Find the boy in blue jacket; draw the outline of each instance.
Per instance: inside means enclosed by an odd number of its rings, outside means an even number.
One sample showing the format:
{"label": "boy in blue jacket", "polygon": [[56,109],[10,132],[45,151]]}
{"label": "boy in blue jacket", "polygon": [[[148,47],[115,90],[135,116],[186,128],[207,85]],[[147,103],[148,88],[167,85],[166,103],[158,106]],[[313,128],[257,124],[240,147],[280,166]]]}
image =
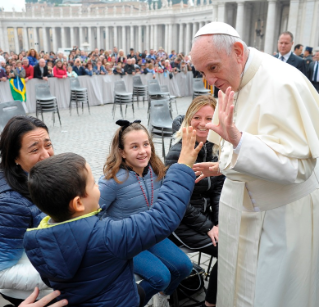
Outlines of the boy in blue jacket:
{"label": "boy in blue jacket", "polygon": [[61,292],[57,300],[68,299],[69,306],[88,307],[132,307],[143,306],[144,302],[140,300],[133,273],[133,267],[132,257],[149,248],[165,238],[178,226],[184,214],[194,187],[195,176],[192,166],[203,144],[194,149],[196,133],[190,126],[187,133],[183,133],[183,144],[181,153],[178,163],[170,167],[159,193],[157,200],[152,209],[119,221],[115,221],[104,216],[103,208],[99,208],[99,201],[100,193],[90,168],[83,157],[72,153],[67,153],[54,156],[39,162],[31,169],[29,176],[29,189],[33,202],[48,216],[43,219],[38,227],[27,231],[24,238],[24,246],[28,257],[41,276],[44,282],[50,287]]}

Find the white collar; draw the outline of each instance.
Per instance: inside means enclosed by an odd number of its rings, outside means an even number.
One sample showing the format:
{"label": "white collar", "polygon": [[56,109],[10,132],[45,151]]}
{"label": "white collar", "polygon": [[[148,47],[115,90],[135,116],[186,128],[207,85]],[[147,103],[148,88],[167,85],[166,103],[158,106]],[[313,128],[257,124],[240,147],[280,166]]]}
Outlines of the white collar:
{"label": "white collar", "polygon": [[282,56],[283,56],[285,60],[286,63],[287,61],[290,56],[292,52],[290,50],[290,52],[284,55],[283,55],[279,53],[278,59],[279,57],[280,61]]}

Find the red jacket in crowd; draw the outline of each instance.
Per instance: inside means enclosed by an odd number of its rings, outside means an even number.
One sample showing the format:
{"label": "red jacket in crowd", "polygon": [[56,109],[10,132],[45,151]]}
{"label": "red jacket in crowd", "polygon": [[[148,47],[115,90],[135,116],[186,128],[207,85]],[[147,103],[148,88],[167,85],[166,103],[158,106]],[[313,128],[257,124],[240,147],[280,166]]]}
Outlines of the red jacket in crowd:
{"label": "red jacket in crowd", "polygon": [[67,73],[65,69],[57,69],[56,65],[55,67],[54,65],[53,72],[53,76],[57,78],[63,78],[63,76],[66,76],[67,78]]}
{"label": "red jacket in crowd", "polygon": [[27,66],[23,66],[24,70],[25,68],[26,74],[25,78],[32,79],[34,76],[34,70],[33,66],[29,65]]}

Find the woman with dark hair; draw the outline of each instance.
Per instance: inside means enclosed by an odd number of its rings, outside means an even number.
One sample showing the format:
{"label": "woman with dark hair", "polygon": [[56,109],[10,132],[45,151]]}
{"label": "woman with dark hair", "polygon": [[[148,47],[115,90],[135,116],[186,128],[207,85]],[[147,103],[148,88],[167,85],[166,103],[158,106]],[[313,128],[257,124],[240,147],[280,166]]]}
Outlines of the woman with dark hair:
{"label": "woman with dark hair", "polygon": [[29,193],[27,183],[27,179],[29,171],[36,163],[49,157],[54,154],[52,144],[48,132],[47,126],[37,118],[25,116],[17,116],[9,120],[1,134],[0,141],[0,152],[1,156],[0,169],[0,283],[0,292],[5,299],[17,306],[31,293],[36,285],[41,290],[47,289],[45,291],[41,291],[40,298],[52,290],[45,285],[37,272],[29,261],[24,251],[23,244],[23,238],[27,228],[37,227],[44,215],[32,202]]}

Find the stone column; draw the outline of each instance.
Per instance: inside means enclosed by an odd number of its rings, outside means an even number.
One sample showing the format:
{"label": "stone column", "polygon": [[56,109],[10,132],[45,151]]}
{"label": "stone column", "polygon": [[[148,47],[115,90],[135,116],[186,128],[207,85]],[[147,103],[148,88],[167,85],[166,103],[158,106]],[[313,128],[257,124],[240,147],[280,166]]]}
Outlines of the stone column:
{"label": "stone column", "polygon": [[63,48],[67,47],[65,37],[65,29],[63,25],[60,29],[61,29],[61,48]]}
{"label": "stone column", "polygon": [[19,54],[20,50],[19,46],[18,31],[18,27],[14,27],[16,28],[12,28],[14,29],[14,33],[15,47],[16,53]]}
{"label": "stone column", "polygon": [[42,28],[43,47],[44,51],[47,52],[49,51],[48,44],[47,33],[46,28],[44,25]]}
{"label": "stone column", "polygon": [[197,23],[194,22],[193,24],[192,39],[191,41],[193,41],[194,38],[196,33],[197,33]]}
{"label": "stone column", "polygon": [[268,3],[268,8],[267,19],[265,37],[265,42],[264,51],[269,54],[272,54],[274,51],[274,39],[275,29],[276,9],[277,4],[276,0],[269,0]]}
{"label": "stone column", "polygon": [[4,47],[4,51],[9,51],[9,46],[8,31],[7,26],[5,26],[3,27],[4,35],[4,44],[5,42]]}
{"label": "stone column", "polygon": [[29,48],[28,37],[28,32],[27,27],[24,27],[23,30],[23,48],[26,52]]}
{"label": "stone column", "polygon": [[88,34],[88,38],[89,48],[91,52],[94,48],[92,47],[93,45],[92,34],[92,30],[91,26],[88,26],[87,28]]}
{"label": "stone column", "polygon": [[70,47],[74,48],[73,47],[75,44],[76,46],[76,43],[74,37],[74,27],[70,27],[70,45],[69,43]]}
{"label": "stone column", "polygon": [[119,49],[118,45],[117,32],[117,27],[115,24],[114,29],[114,36],[113,40],[114,46],[118,47]]}
{"label": "stone column", "polygon": [[57,51],[57,40],[56,29],[55,27],[51,27],[52,35],[52,51],[56,53]]}
{"label": "stone column", "polygon": [[138,27],[138,45],[137,47],[139,52],[142,52],[142,27],[140,24]]}
{"label": "stone column", "polygon": [[319,24],[319,5],[318,1],[314,3],[314,8],[313,17],[311,34],[310,41],[310,45],[313,46],[319,46],[318,26]]}
{"label": "stone column", "polygon": [[83,29],[81,25],[79,27],[79,48],[83,49],[82,48],[83,40]]}
{"label": "stone column", "polygon": [[173,48],[172,49],[172,45],[173,41],[172,43],[173,36],[172,34],[173,30],[173,26],[174,25],[170,24],[168,26],[168,47],[166,51],[169,55],[170,53]]}
{"label": "stone column", "polygon": [[149,49],[153,49],[154,47],[154,25],[149,26],[151,27],[150,32],[150,44]]}
{"label": "stone column", "polygon": [[34,43],[34,48],[37,52],[39,49],[39,40],[38,36],[37,29],[36,27],[33,27],[33,31]]}
{"label": "stone column", "polygon": [[177,50],[177,53],[185,51],[184,50],[184,33],[183,35],[184,30],[183,32],[184,28],[183,30],[184,25],[181,23],[179,26],[180,29],[179,34],[179,50]]}
{"label": "stone column", "polygon": [[224,3],[219,3],[218,6],[218,21],[221,22],[225,22],[225,10],[226,12],[225,8],[226,4]]}
{"label": "stone column", "polygon": [[214,3],[213,6],[212,17],[212,21],[217,21],[218,19],[218,5]]}
{"label": "stone column", "polygon": [[1,24],[1,21],[0,24],[0,46],[4,46],[5,45],[4,40],[4,33],[3,28]]}
{"label": "stone column", "polygon": [[297,25],[299,9],[299,0],[290,0],[289,13],[288,26],[287,30],[293,33],[294,37],[296,37],[297,29]]}
{"label": "stone column", "polygon": [[167,52],[168,52],[168,43],[169,39],[168,34],[168,24],[165,24],[164,27],[164,42],[160,42],[161,46],[163,45],[164,50]]}
{"label": "stone column", "polygon": [[149,25],[146,25],[146,33],[145,42],[144,49],[149,50],[150,46],[149,38],[150,36],[150,32]]}
{"label": "stone column", "polygon": [[124,26],[122,26],[122,44],[121,49],[123,49],[125,54],[126,52],[127,54],[128,49],[127,51],[126,44],[126,27]]}
{"label": "stone column", "polygon": [[135,48],[134,43],[134,27],[132,24],[130,27],[130,44],[129,48]]}
{"label": "stone column", "polygon": [[105,26],[105,50],[109,50],[109,27],[107,26]]}
{"label": "stone column", "polygon": [[244,2],[238,2],[237,5],[237,10],[236,25],[236,29],[239,34],[241,38],[244,38],[244,28],[245,30],[244,21],[245,23],[244,14]]}
{"label": "stone column", "polygon": [[187,23],[186,26],[186,44],[185,55],[187,55],[189,53],[190,49],[190,23]]}
{"label": "stone column", "polygon": [[102,48],[101,43],[101,34],[100,27],[98,24],[96,29],[97,31],[97,46],[95,46],[99,49],[100,49]]}
{"label": "stone column", "polygon": [[154,44],[153,48],[157,51],[159,50],[157,50],[159,46],[157,45],[158,43],[158,26],[156,23],[154,26]]}

